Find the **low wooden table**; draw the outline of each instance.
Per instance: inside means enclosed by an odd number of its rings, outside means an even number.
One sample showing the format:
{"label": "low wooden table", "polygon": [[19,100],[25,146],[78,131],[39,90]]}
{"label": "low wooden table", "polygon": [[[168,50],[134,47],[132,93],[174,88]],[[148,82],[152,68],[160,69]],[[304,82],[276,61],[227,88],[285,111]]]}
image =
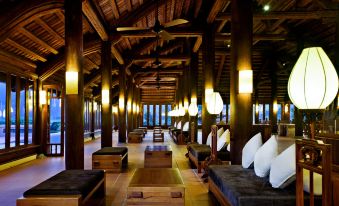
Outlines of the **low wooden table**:
{"label": "low wooden table", "polygon": [[146,146],[144,154],[144,167],[147,168],[171,168],[172,166],[172,151],[171,146],[167,145],[156,145],[152,146]]}
{"label": "low wooden table", "polygon": [[154,130],[153,137],[153,142],[164,142],[164,132],[163,134],[162,130]]}
{"label": "low wooden table", "polygon": [[185,205],[185,187],[182,180],[179,170],[176,168],[139,168],[135,172],[129,185],[127,189],[127,205]]}

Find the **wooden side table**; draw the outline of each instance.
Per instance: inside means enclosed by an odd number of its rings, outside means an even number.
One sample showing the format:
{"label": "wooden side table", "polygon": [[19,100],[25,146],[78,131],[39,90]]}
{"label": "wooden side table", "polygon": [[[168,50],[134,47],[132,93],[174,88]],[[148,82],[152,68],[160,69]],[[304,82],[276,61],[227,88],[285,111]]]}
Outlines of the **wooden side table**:
{"label": "wooden side table", "polygon": [[180,205],[185,206],[185,187],[182,180],[179,170],[176,168],[138,168],[134,174],[130,183],[127,189],[127,205]]}
{"label": "wooden side table", "polygon": [[171,146],[167,145],[156,145],[152,146],[146,146],[144,154],[144,167],[147,168],[171,168],[172,166],[172,151]]}

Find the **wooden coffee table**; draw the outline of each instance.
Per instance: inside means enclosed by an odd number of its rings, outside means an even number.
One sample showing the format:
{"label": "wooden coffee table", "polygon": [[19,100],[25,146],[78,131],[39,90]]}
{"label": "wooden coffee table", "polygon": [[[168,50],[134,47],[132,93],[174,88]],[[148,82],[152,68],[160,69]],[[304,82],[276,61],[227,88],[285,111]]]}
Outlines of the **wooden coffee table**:
{"label": "wooden coffee table", "polygon": [[134,174],[130,183],[127,189],[127,205],[185,205],[185,189],[179,170],[176,168],[138,168]]}
{"label": "wooden coffee table", "polygon": [[172,150],[170,145],[155,145],[153,146],[146,146],[144,154],[144,167],[147,168],[171,168],[172,166]]}

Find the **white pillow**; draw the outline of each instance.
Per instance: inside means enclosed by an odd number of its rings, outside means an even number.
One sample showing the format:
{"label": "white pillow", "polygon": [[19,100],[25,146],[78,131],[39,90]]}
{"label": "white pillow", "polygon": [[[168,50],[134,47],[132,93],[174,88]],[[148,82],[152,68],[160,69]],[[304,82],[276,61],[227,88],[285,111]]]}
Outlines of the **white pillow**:
{"label": "white pillow", "polygon": [[[313,172],[313,173],[314,195],[322,195],[322,175],[321,175],[317,173]],[[303,185],[304,191],[305,191],[309,193],[310,191],[310,186],[309,182],[310,182],[309,174],[309,170],[303,169]]]}
{"label": "white pillow", "polygon": [[174,124],[174,128],[176,128],[177,123],[175,121]]}
{"label": "white pillow", "polygon": [[260,177],[264,177],[268,175],[269,173],[270,168],[271,164],[274,159],[278,154],[278,146],[277,141],[274,135],[272,135],[270,139],[265,142],[257,151],[254,158],[254,170],[256,175]]}
{"label": "white pillow", "polygon": [[230,141],[227,146],[227,151],[230,152],[231,146]]}
{"label": "white pillow", "polygon": [[[206,145],[210,145],[210,148],[212,144],[211,140],[212,142],[212,132],[210,132],[207,139],[206,144]],[[218,128],[217,135],[217,137],[219,137],[223,134],[224,130],[222,126],[219,130]]]}
{"label": "white pillow", "polygon": [[295,154],[296,147],[295,149],[295,144],[293,144],[281,153],[273,160],[271,164],[270,171],[269,180],[273,188],[283,188],[285,187],[293,181],[290,180],[295,180],[296,166],[295,158],[296,152]]}
{"label": "white pillow", "polygon": [[176,128],[179,129],[181,129],[181,125],[182,123],[183,122],[179,121]]}
{"label": "white pillow", "polygon": [[220,151],[223,147],[226,144],[224,143],[228,143],[229,145],[230,139],[230,133],[228,129],[219,137],[221,138],[218,138],[217,143],[217,151]]}
{"label": "white pillow", "polygon": [[242,167],[245,168],[249,168],[253,162],[256,151],[262,146],[262,137],[260,132],[255,135],[247,142],[242,151]]}
{"label": "white pillow", "polygon": [[184,123],[182,131],[189,131],[189,122],[185,122],[185,125]]}

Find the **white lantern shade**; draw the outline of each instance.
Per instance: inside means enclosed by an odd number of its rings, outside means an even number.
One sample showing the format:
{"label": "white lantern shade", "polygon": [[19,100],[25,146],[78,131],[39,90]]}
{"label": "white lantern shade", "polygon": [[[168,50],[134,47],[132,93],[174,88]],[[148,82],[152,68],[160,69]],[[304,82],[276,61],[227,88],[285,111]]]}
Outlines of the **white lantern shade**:
{"label": "white lantern shade", "polygon": [[239,73],[239,93],[252,93],[253,91],[253,71],[251,70],[240,70]]}
{"label": "white lantern shade", "polygon": [[198,112],[198,108],[196,102],[191,102],[191,104],[189,106],[188,111],[190,116],[196,116]]}
{"label": "white lantern shade", "polygon": [[185,114],[185,110],[183,106],[181,105],[180,104],[178,112],[178,116],[184,116]]}
{"label": "white lantern shade", "polygon": [[207,111],[211,114],[220,114],[223,108],[223,101],[221,97],[219,92],[213,92],[209,97],[210,99],[207,104]]}
{"label": "white lantern shade", "polygon": [[103,88],[101,97],[102,99],[102,104],[109,104],[109,90],[105,89],[104,90]]}
{"label": "white lantern shade", "polygon": [[288,93],[291,100],[295,106],[299,109],[325,109],[333,100],[336,96],[338,91],[338,77],[335,69],[332,63],[326,54],[321,47],[313,47],[311,48],[307,48],[303,50],[293,69],[289,78],[288,85]]}
{"label": "white lantern shade", "polygon": [[40,99],[40,104],[43,105],[47,103],[46,96],[46,91],[44,90],[40,90],[39,94],[40,92],[39,96],[40,95],[39,101]]}

